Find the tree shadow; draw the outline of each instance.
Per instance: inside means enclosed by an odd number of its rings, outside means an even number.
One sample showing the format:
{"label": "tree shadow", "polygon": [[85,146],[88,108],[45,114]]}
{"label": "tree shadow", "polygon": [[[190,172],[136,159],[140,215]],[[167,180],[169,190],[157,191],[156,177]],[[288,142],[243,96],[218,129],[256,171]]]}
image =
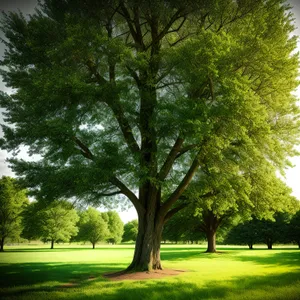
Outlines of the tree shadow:
{"label": "tree shadow", "polygon": [[[72,299],[80,299],[87,300],[94,299],[98,296],[101,299],[120,299],[124,300],[141,299],[170,299],[183,300],[188,299],[207,300],[212,299],[216,300],[227,299],[233,300],[234,299],[260,300],[264,299],[281,300],[299,300],[300,293],[299,278],[299,273],[286,273],[278,275],[258,276],[244,276],[238,277],[225,281],[209,281],[202,285],[191,282],[181,281],[178,276],[177,280],[160,279],[148,281],[132,281],[128,284],[121,282],[114,288],[114,292],[106,293],[99,290],[87,296],[74,294]],[[285,296],[283,289],[289,293],[284,299]]]}
{"label": "tree shadow", "polygon": [[264,250],[268,252],[268,255],[264,256],[254,255],[239,255],[235,256],[235,259],[240,261],[244,261],[251,262],[258,264],[271,265],[277,265],[294,266],[298,266],[300,271],[300,252],[294,251],[296,252],[285,251],[278,253],[271,253],[270,250]]}
{"label": "tree shadow", "polygon": [[[116,264],[112,263],[102,264],[73,264],[75,263],[67,264],[52,262],[54,263],[31,263],[9,264],[4,264],[0,265],[0,287],[5,289],[9,295],[14,294],[14,290],[18,290],[18,292],[18,293],[31,291],[50,291],[56,288],[60,288],[75,287],[89,284],[95,281],[107,281],[103,276],[104,273],[109,272],[116,272],[125,268],[126,264]],[[18,287],[24,287],[25,289],[19,290]],[[53,282],[57,283],[53,288]],[[31,288],[29,288],[25,286],[30,286]],[[38,286],[35,288],[32,286]]]}

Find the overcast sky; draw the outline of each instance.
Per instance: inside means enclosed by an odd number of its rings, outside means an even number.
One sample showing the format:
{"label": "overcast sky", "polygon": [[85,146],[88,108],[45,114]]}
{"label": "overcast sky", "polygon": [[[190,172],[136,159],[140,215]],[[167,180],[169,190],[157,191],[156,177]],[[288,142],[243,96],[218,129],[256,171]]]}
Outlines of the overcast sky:
{"label": "overcast sky", "polygon": [[[18,9],[26,15],[34,12],[34,8],[37,4],[37,0],[0,0],[0,11],[14,11]],[[292,158],[291,161],[296,166],[292,169],[287,170],[286,175],[286,181],[289,186],[293,189],[293,194],[300,200],[300,157]],[[293,7],[292,11],[295,17],[295,24],[297,28],[294,33],[300,37],[300,4],[300,0],[290,0],[288,1]],[[13,176],[13,174],[5,161],[7,157],[7,152],[0,149],[0,177],[3,175]],[[136,217],[133,211],[131,211],[131,217],[123,213],[121,217],[126,223],[126,221]],[[0,75],[0,90],[7,92],[11,91],[7,88],[6,88],[2,81]],[[1,42],[0,47],[0,57],[2,57],[4,50],[4,46]],[[3,121],[3,118],[1,114],[2,111],[0,107],[0,125]],[[300,99],[300,86],[297,91],[297,94]],[[298,40],[298,48],[300,52],[300,38]],[[0,128],[0,137],[3,136]],[[2,34],[0,31],[0,37]]]}

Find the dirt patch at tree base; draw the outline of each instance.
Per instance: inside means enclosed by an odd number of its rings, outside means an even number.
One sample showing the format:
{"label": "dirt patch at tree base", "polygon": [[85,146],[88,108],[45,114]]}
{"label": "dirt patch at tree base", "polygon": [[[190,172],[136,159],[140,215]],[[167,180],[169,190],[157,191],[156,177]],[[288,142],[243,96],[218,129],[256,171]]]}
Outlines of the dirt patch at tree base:
{"label": "dirt patch at tree base", "polygon": [[147,271],[141,272],[127,273],[124,271],[122,271],[114,273],[108,273],[103,275],[104,277],[109,279],[113,281],[132,280],[140,280],[157,279],[165,277],[174,276],[179,275],[187,271],[182,270],[179,270],[163,269],[164,270],[159,270]]}

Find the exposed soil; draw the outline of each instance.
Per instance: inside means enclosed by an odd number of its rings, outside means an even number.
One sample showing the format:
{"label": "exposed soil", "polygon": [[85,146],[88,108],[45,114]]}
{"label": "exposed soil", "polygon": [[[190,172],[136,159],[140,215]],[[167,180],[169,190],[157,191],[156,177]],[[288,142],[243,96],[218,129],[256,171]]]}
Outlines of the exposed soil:
{"label": "exposed soil", "polygon": [[181,274],[187,271],[179,270],[163,269],[165,270],[156,270],[149,272],[150,271],[140,272],[130,273],[126,273],[123,271],[112,273],[104,274],[104,277],[114,281],[131,280],[140,280],[157,279],[165,277],[174,276]]}

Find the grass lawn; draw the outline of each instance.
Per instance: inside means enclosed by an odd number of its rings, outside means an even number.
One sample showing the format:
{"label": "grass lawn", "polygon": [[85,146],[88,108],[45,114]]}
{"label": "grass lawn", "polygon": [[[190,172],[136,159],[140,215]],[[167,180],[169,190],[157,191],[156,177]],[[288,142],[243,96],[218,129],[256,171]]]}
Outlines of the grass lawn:
{"label": "grass lawn", "polygon": [[296,248],[283,248],[249,250],[245,248],[239,248],[219,247],[220,253],[212,254],[204,254],[205,248],[197,245],[162,245],[161,254],[164,268],[187,271],[177,276],[141,281],[112,281],[103,277],[103,273],[112,272],[123,269],[130,263],[133,253],[133,246],[110,246],[99,246],[95,250],[82,246],[56,246],[56,249],[50,250],[46,246],[6,247],[6,251],[0,254],[0,299],[39,299],[43,300],[70,299],[123,299],[169,299],[174,300],[178,299],[243,300],[300,300],[300,251]]}

